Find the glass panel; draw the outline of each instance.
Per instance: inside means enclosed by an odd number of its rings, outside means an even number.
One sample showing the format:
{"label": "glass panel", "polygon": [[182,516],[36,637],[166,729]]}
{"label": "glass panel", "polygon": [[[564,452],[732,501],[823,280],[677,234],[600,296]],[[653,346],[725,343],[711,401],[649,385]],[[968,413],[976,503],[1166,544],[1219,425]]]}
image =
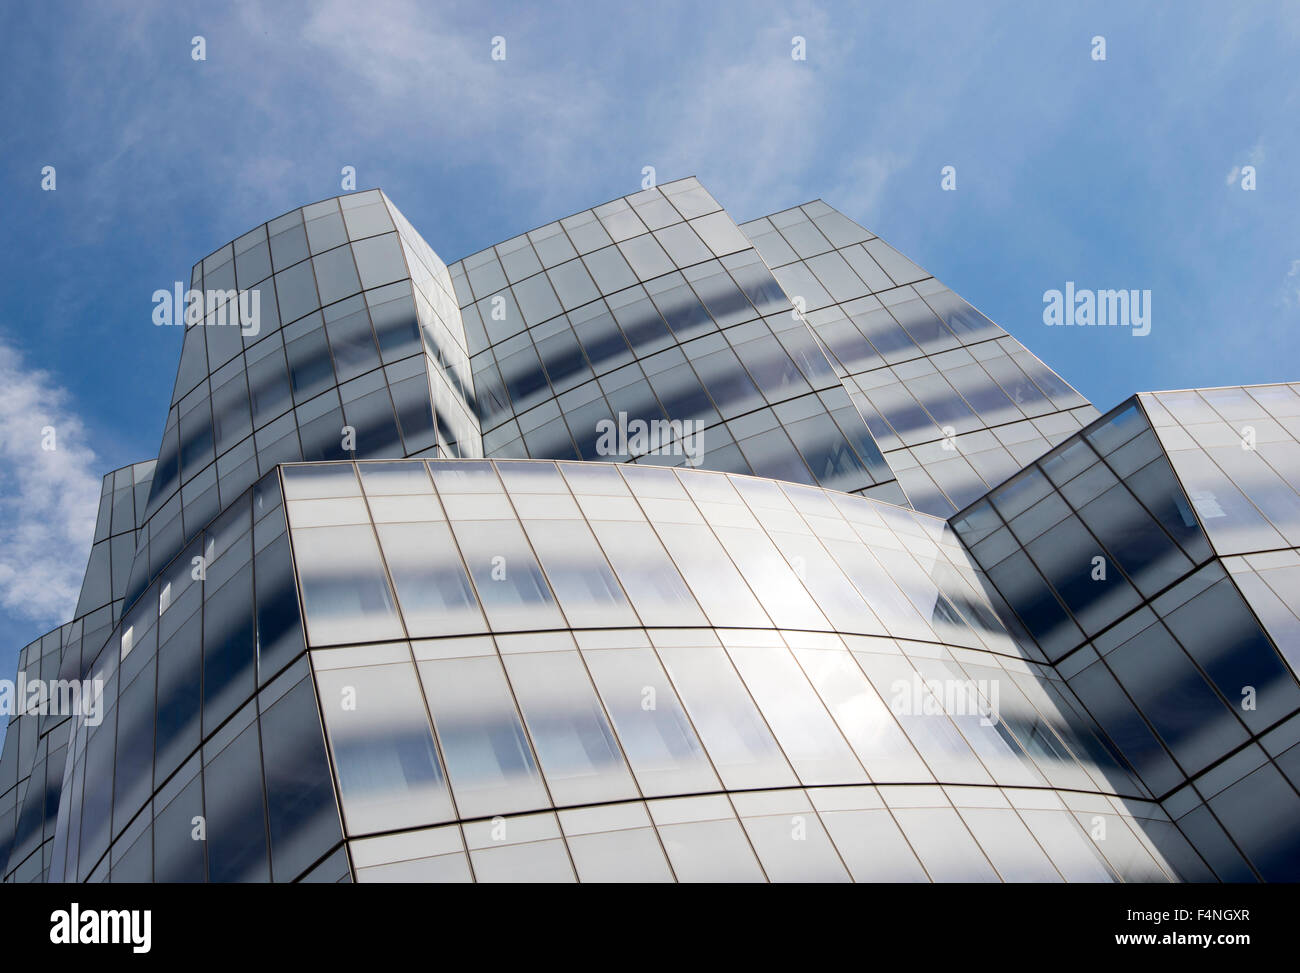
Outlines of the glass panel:
{"label": "glass panel", "polygon": [[413,667],[408,663],[318,670],[316,681],[338,777],[341,801],[349,835],[399,829],[454,819],[452,808]]}
{"label": "glass panel", "polygon": [[724,634],[727,650],[792,765],[804,785],[866,783],[866,776],[831,718],[809,685],[787,648],[780,645],[733,645]]}
{"label": "glass panel", "polygon": [[643,624],[650,626],[663,625],[699,625],[707,623],[693,596],[649,525],[642,523],[610,522],[593,522],[591,526],[614,567]]}
{"label": "glass panel", "polygon": [[585,521],[575,520],[538,520],[525,523],[527,532],[570,625],[574,627],[611,627],[638,624],[636,616]]}
{"label": "glass panel", "polygon": [[299,615],[297,587],[294,580],[288,536],[283,533],[255,555],[255,595],[257,618],[256,638],[258,680],[264,684],[305,648]]}
{"label": "glass panel", "polygon": [[856,882],[926,882],[927,876],[889,812],[883,809],[863,809],[865,810],[822,811],[820,816],[846,866]]}
{"label": "glass panel", "polygon": [[527,630],[564,627],[564,622],[541,570],[518,523],[502,521],[460,521],[452,525],[492,630]]}
{"label": "glass panel", "polygon": [[1300,706],[1300,693],[1293,675],[1281,660],[1229,579],[1223,579],[1170,614],[1165,621],[1188,652],[1201,666],[1251,730],[1259,732]]}
{"label": "glass panel", "polygon": [[760,530],[717,525],[714,530],[734,561],[741,566],[745,578],[776,625],[781,628],[824,630],[829,627],[824,616],[810,597],[800,581],[766,535]]}
{"label": "glass panel", "polygon": [[555,802],[560,805],[595,803],[637,796],[636,789],[577,651],[515,653],[505,657],[506,668],[538,754],[542,769]]}
{"label": "glass panel", "polygon": [[403,619],[410,635],[414,637],[450,635],[484,631],[486,626],[448,525],[441,523],[378,524],[377,529],[384,556],[395,585]]}
{"label": "glass panel", "polygon": [[1000,784],[1035,786],[1047,783],[1045,778],[1008,730],[999,715],[1000,677],[981,682],[970,679],[953,663],[940,659],[916,658],[912,662],[924,678],[929,694],[957,728],[992,775]]}
{"label": "glass panel", "polygon": [[1285,540],[1223,471],[1203,451],[1189,449],[1175,451],[1171,457],[1176,471],[1206,532],[1211,538],[1218,553],[1223,555],[1279,548],[1288,546]]}
{"label": "glass panel", "polygon": [[1125,690],[1171,750],[1186,772],[1195,773],[1226,752],[1246,740],[1247,735],[1162,625],[1153,625],[1109,654],[1105,659]]}
{"label": "glass panel", "polygon": [[1005,881],[1045,883],[1062,881],[1061,877],[1016,813],[1008,808],[964,808],[959,812],[962,818]]}
{"label": "glass panel", "polygon": [[827,537],[823,541],[872,610],[884,624],[889,634],[934,641],[934,633],[876,560],[862,543],[834,540]]}
{"label": "glass panel", "polygon": [[[194,776],[175,799],[157,813],[153,827],[155,854],[154,881],[162,883],[201,882],[205,879],[204,843],[194,839],[194,817],[203,817],[203,783],[197,772],[197,758],[193,770],[187,771]],[[183,780],[184,773],[177,780]]]}
{"label": "glass panel", "polygon": [[203,710],[205,730],[209,732],[234,711],[255,690],[255,639],[253,607],[252,564],[245,564],[234,577],[214,593],[209,593],[205,603],[204,620]]}
{"label": "glass panel", "polygon": [[1083,831],[1072,815],[1064,811],[1050,810],[1022,809],[1019,813],[1051,858],[1056,867],[1068,882],[1112,882],[1114,877],[1094,843]]}
{"label": "glass panel", "polygon": [[531,883],[557,883],[574,881],[573,870],[563,842],[559,838],[501,847],[479,849],[471,852],[475,876],[478,882]]}
{"label": "glass panel", "polygon": [[577,869],[579,880],[584,883],[671,882],[673,878],[655,832],[652,828],[638,828],[567,837],[567,844]]}
{"label": "glass panel", "polygon": [[886,629],[867,606],[856,588],[844,575],[829,554],[815,538],[806,534],[780,531],[769,528],[769,535],[805,585],[814,596],[817,605],[826,615],[834,631],[886,635]]}
{"label": "glass panel", "polygon": [[789,786],[796,783],[796,779],[756,706],[720,646],[668,646],[658,651],[726,787],[730,789]]}
{"label": "glass panel", "polygon": [[952,808],[904,808],[894,810],[895,817],[933,880],[940,882],[997,882],[998,877]]}
{"label": "glass panel", "polygon": [[[118,704],[118,732],[116,744],[117,753],[115,769],[114,820],[119,830],[148,799],[152,789],[154,718],[154,669],[151,663],[121,694]],[[27,806],[39,806],[39,802],[29,800]],[[59,780],[63,776],[60,767]]]}
{"label": "glass panel", "polygon": [[719,785],[696,734],[653,651],[648,648],[584,650],[583,654],[592,677],[612,720],[619,739],[644,794],[654,796],[715,790]]}
{"label": "glass panel", "polygon": [[1050,529],[1026,546],[1030,555],[1086,632],[1095,632],[1138,605],[1142,600],[1119,571],[1107,570],[1103,576],[1097,571],[1094,557],[1099,556],[1099,545],[1076,518],[1071,517]]}
{"label": "glass panel", "polygon": [[381,639],[401,638],[404,634],[388,584],[372,527],[363,525],[293,529],[292,536],[310,643],[314,645],[332,645]]}
{"label": "glass panel", "polygon": [[885,704],[846,651],[818,649],[795,649],[795,655],[844,734],[874,780],[893,782],[932,782],[933,777],[904,735]]}
{"label": "glass panel", "polygon": [[764,877],[744,832],[735,818],[724,820],[714,820],[659,826],[659,834],[679,882],[687,883],[700,882],[716,883],[763,882]]}
{"label": "glass panel", "polygon": [[1156,793],[1163,793],[1180,784],[1185,778],[1155,737],[1103,663],[1097,661],[1069,680],[1069,684],[1092,716],[1138,772],[1146,786]]}
{"label": "glass panel", "polygon": [[849,876],[816,815],[810,810],[792,814],[742,818],[743,825],[771,882],[849,882]]}
{"label": "glass panel", "polygon": [[261,715],[263,756],[266,784],[273,878],[278,881],[293,880],[342,838],[332,778],[321,733],[312,681],[305,677]]}
{"label": "glass panel", "polygon": [[1097,842],[1096,846],[1106,857],[1113,870],[1126,882],[1168,882],[1169,878],[1155,862],[1144,844],[1138,841],[1126,823],[1126,819],[1114,814],[1100,814],[1089,812],[1075,812],[1075,816],[1085,827],[1098,828],[1104,839]]}
{"label": "glass panel", "polygon": [[1178,550],[1168,536],[1123,486],[1115,486],[1081,509],[1080,517],[1095,533],[1144,595],[1151,596],[1171,583],[1192,567],[1190,560]]}
{"label": "glass panel", "polygon": [[992,779],[974,756],[969,743],[957,730],[944,711],[941,701],[932,696],[920,674],[902,657],[855,651],[854,656],[881,698],[887,701],[903,730],[939,780],[950,783],[993,783]]}
{"label": "glass panel", "polygon": [[200,743],[201,627],[200,617],[196,614],[169,640],[160,648],[158,666],[155,786],[160,785]]}
{"label": "glass panel", "polygon": [[674,562],[688,582],[712,623],[717,626],[754,627],[769,627],[771,622],[732,561],[708,527],[694,524],[670,524],[660,523],[656,529]]}
{"label": "glass panel", "polygon": [[420,662],[420,675],[444,755],[459,814],[462,818],[492,817],[551,805],[498,657],[493,656]]}
{"label": "glass panel", "polygon": [[260,757],[258,728],[254,725],[244,730],[235,741],[214,757],[204,769],[205,834],[208,859],[208,880],[214,882],[266,882],[270,878]]}
{"label": "glass panel", "polygon": [[1237,844],[1267,882],[1294,882],[1300,879],[1300,837],[1294,824],[1300,816],[1300,800],[1272,765],[1265,765],[1212,799],[1209,804]]}

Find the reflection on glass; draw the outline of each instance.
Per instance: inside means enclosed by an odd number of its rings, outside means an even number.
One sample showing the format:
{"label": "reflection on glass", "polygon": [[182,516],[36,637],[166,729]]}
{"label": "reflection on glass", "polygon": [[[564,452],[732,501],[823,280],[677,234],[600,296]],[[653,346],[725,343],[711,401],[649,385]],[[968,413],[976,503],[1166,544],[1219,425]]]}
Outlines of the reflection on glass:
{"label": "reflection on glass", "polygon": [[1067,882],[1113,882],[1114,876],[1094,843],[1080,827],[1071,814],[1062,810],[1020,809],[1019,813]]}
{"label": "reflection on glass", "polygon": [[350,835],[412,827],[455,818],[412,666],[408,663],[386,665],[319,670],[316,675],[319,698],[338,775],[344,816]]}
{"label": "reflection on glass", "polygon": [[998,882],[998,877],[954,810],[946,807],[929,808],[900,808],[893,811],[897,821],[933,880],[939,882]]}
{"label": "reflection on glass", "polygon": [[805,785],[826,784],[866,783],[866,776],[831,718],[810,686],[787,648],[782,645],[741,645],[724,635],[728,652],[789,760]]}
{"label": "reflection on glass", "polygon": [[1153,625],[1109,654],[1106,663],[1147,720],[1155,729],[1185,771],[1194,773],[1246,740],[1247,734],[1163,626]]}
{"label": "reflection on glass", "polygon": [[979,682],[969,679],[956,665],[943,660],[919,658],[912,661],[926,681],[932,697],[941,703],[942,708],[995,778],[1000,784],[1034,786],[1046,784],[1046,779],[1022,749],[1000,718],[1000,687],[1002,676]]}
{"label": "reflection on glass", "polygon": [[658,650],[695,726],[727,788],[776,787],[794,785],[796,780],[773,736],[724,652],[720,646],[666,646]]}
{"label": "reflection on glass", "polygon": [[824,537],[824,542],[844,572],[848,576],[872,610],[884,624],[889,634],[934,641],[935,635],[913,606],[903,595],[865,545],[860,542],[839,541]]}
{"label": "reflection on glass", "polygon": [[796,657],[873,780],[888,782],[928,782],[934,779],[901,730],[887,707],[845,650],[795,649]]}
{"label": "reflection on glass", "polygon": [[565,627],[547,582],[517,521],[461,521],[454,524],[453,528],[491,627],[495,631]]}
{"label": "reflection on glass", "polygon": [[570,625],[574,627],[612,627],[637,624],[636,616],[584,520],[538,520],[524,522],[529,537]]}
{"label": "reflection on glass", "polygon": [[858,590],[847,578],[824,547],[810,534],[770,530],[770,535],[780,551],[796,571],[814,597],[819,608],[825,612],[833,631],[882,635],[887,634],[885,627],[866,604]]}
{"label": "reflection on glass", "polygon": [[255,726],[249,726],[228,746],[213,757],[204,769],[204,799],[206,839],[209,882],[265,882],[270,879],[258,731]]}
{"label": "reflection on glass", "polygon": [[391,573],[408,632],[415,637],[461,634],[484,631],[485,625],[473,591],[448,527],[442,523],[380,524],[377,529],[386,562]]}
{"label": "reflection on glass", "polygon": [[420,675],[439,738],[461,818],[486,817],[549,806],[549,801],[498,657],[480,657],[420,662]]}
{"label": "reflection on glass", "polygon": [[741,566],[742,573],[777,626],[786,628],[824,630],[829,626],[824,616],[808,594],[800,580],[763,531],[751,528],[715,526],[715,532],[734,561]]}
{"label": "reflection on glass", "polygon": [[644,625],[705,625],[705,620],[694,598],[650,526],[644,523],[610,522],[592,522],[592,526],[602,547],[607,554]]}
{"label": "reflection on glass", "polygon": [[309,642],[313,645],[335,645],[356,642],[400,638],[403,634],[371,525],[357,525],[298,529],[291,532],[306,616]]}
{"label": "reflection on glass", "polygon": [[673,561],[691,586],[693,593],[713,624],[719,626],[768,627],[771,623],[729,556],[706,526],[691,524],[663,524],[656,528]]}
{"label": "reflection on glass", "polygon": [[717,779],[687,717],[653,651],[647,648],[585,650],[583,655],[643,793],[648,796],[709,791],[719,788]]}
{"label": "reflection on glass", "polygon": [[577,651],[567,652],[536,652],[507,655],[504,661],[555,802],[561,805],[591,803],[636,797],[635,787]]}
{"label": "reflection on glass", "polygon": [[994,781],[973,756],[969,745],[944,712],[942,701],[933,696],[920,674],[902,657],[855,651],[854,656],[877,692],[889,705],[902,728],[938,779],[950,783],[990,784]]}

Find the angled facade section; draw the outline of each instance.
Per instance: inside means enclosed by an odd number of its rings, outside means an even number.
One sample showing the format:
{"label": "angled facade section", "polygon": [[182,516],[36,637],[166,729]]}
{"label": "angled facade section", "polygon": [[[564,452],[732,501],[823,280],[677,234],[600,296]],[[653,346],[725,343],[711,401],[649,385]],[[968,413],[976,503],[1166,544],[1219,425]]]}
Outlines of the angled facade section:
{"label": "angled facade section", "polygon": [[1216,553],[1293,671],[1300,672],[1300,507],[1300,392],[1295,385],[1275,384],[1141,395],[1140,399]]}
{"label": "angled facade section", "polygon": [[233,241],[194,267],[190,288],[201,297],[202,318],[188,318],[179,369],[147,504],[127,600],[133,600],[191,537],[277,462],[372,456],[481,455],[481,441],[474,417],[466,344],[445,267],[380,191],[371,191],[294,210]]}
{"label": "angled facade section", "polygon": [[1202,880],[1300,879],[1300,837],[1294,825],[1300,810],[1300,701],[1295,538],[1300,467],[1293,433],[1300,396],[1288,385],[1138,395],[1131,399],[952,519],[954,528],[1025,627],[1185,835],[1197,846],[1209,868]]}
{"label": "angled facade section", "polygon": [[782,285],[799,305],[915,509],[941,516],[951,515],[1098,416],[1091,404],[1010,335],[892,247],[819,199],[742,225]]}

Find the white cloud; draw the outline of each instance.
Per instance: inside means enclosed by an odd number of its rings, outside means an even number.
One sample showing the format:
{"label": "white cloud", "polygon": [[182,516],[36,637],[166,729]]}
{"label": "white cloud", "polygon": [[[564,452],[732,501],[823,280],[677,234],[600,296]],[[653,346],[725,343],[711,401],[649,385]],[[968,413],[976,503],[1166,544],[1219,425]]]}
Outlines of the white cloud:
{"label": "white cloud", "polygon": [[[24,617],[53,627],[71,619],[92,541],[102,480],[96,455],[86,442],[87,430],[69,406],[69,394],[45,372],[27,368],[20,353],[0,338],[0,607],[15,617]],[[47,429],[53,429],[54,450],[41,448]]]}
{"label": "white cloud", "polygon": [[[744,36],[744,43],[728,48],[703,45],[682,58],[675,75],[646,105],[648,163],[658,166],[661,181],[695,173],[737,220],[750,219],[783,207],[807,201],[797,185],[811,162],[821,158],[828,122],[828,85],[836,64],[823,39],[830,33],[825,16],[818,11],[786,12]],[[792,38],[798,35],[806,40],[806,60],[792,59]]]}
{"label": "white cloud", "polygon": [[[366,157],[330,160],[332,165],[371,163],[358,184],[370,185],[377,166],[424,151],[437,154],[443,161],[464,158],[494,166],[501,184],[532,195],[544,213],[547,196],[600,173],[590,143],[573,133],[596,138],[618,102],[581,62],[567,70],[556,70],[547,45],[554,42],[527,11],[511,16],[500,28],[506,41],[506,60],[491,60],[492,31],[445,10],[410,0],[371,0],[367,17],[358,18],[351,0],[323,0],[304,21],[298,11],[249,5],[239,7],[239,23],[251,35],[294,36],[303,48],[285,68],[329,103],[324,119],[306,119],[298,101],[287,99],[274,84],[255,91],[240,90],[276,130],[311,131],[322,123],[339,132]],[[236,54],[252,68],[278,54],[272,45],[259,45],[255,50]],[[392,145],[388,160],[370,147]]]}

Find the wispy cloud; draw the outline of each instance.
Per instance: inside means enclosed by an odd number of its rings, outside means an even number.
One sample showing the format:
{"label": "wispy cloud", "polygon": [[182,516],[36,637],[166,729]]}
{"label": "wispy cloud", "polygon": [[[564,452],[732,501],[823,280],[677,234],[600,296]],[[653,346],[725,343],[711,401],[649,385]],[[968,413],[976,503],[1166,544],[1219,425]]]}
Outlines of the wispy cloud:
{"label": "wispy cloud", "polygon": [[0,605],[6,613],[52,627],[69,620],[74,609],[93,534],[102,478],[98,473],[99,461],[87,442],[86,428],[69,406],[70,395],[45,372],[28,368],[21,354],[0,337]]}
{"label": "wispy cloud", "polygon": [[[830,110],[828,91],[838,60],[825,13],[801,4],[798,9],[775,13],[740,33],[736,46],[695,45],[684,51],[676,70],[645,107],[646,146],[662,178],[697,173],[738,220],[761,216],[776,207],[802,202],[799,182],[809,165],[823,155]],[[795,59],[795,37],[801,39],[801,58]]]}
{"label": "wispy cloud", "polygon": [[[295,80],[329,103],[323,117],[328,129],[347,134],[339,149],[364,146],[369,169],[361,183],[370,184],[377,166],[407,161],[423,152],[447,165],[459,158],[473,158],[476,165],[490,164],[503,187],[528,193],[541,204],[551,187],[566,187],[597,172],[592,152],[614,103],[607,86],[592,78],[592,63],[578,59],[568,70],[554,71],[552,42],[530,12],[518,10],[496,27],[504,41],[504,60],[492,59],[494,28],[468,22],[453,11],[405,0],[373,0],[369,16],[358,19],[349,0],[324,0],[304,19],[296,9],[240,5],[239,26],[254,38],[294,36],[301,49],[291,65]],[[306,115],[274,85],[247,94],[275,130],[314,132],[323,119]],[[231,54],[251,69],[278,56],[273,42]],[[377,156],[373,146],[391,145],[390,157]],[[337,164],[359,164],[355,151]],[[590,133],[590,140],[574,137],[574,133]]]}

